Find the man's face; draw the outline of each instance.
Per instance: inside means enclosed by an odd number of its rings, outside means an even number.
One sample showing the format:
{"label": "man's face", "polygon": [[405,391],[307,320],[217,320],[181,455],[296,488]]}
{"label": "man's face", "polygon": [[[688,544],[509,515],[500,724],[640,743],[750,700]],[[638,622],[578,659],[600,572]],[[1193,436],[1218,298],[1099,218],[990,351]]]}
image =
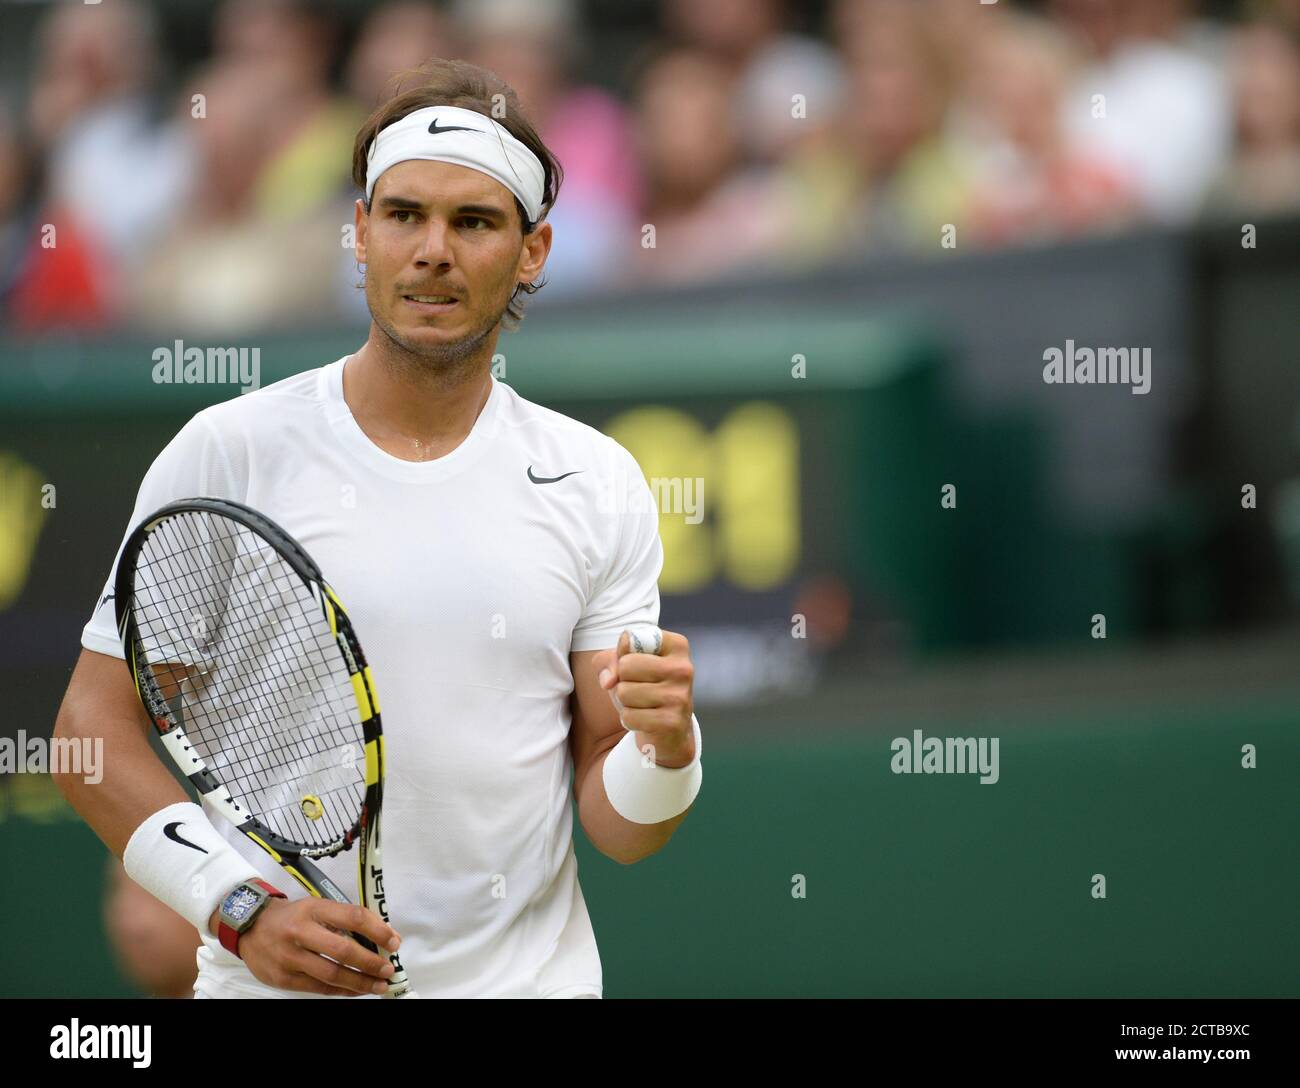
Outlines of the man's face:
{"label": "man's face", "polygon": [[513,195],[500,183],[476,170],[437,161],[412,160],[398,163],[382,174],[373,191],[370,215],[357,201],[357,260],[366,263],[366,299],[374,321],[396,344],[416,355],[451,362],[472,356],[496,329],[518,284],[538,277],[550,245],[550,227],[545,224],[525,238]]}

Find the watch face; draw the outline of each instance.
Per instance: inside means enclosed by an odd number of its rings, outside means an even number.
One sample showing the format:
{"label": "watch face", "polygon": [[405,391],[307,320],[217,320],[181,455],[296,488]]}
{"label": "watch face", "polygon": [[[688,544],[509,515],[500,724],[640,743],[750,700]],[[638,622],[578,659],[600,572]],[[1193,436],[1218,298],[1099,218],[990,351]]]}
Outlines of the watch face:
{"label": "watch face", "polygon": [[232,892],[223,905],[222,911],[232,923],[237,925],[248,917],[261,898],[248,888],[241,887]]}

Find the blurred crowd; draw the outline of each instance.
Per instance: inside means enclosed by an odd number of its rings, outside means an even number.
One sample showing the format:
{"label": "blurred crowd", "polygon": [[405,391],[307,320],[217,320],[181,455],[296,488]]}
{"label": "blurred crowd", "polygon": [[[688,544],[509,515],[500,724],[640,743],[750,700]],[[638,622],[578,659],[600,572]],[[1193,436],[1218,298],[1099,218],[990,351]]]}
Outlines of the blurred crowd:
{"label": "blurred crowd", "polygon": [[1300,0],[1245,1],[1230,19],[1208,19],[1191,0],[999,0],[830,0],[798,31],[786,0],[661,0],[641,46],[624,59],[622,86],[601,87],[584,75],[591,48],[579,0],[397,0],[372,6],[356,26],[302,0],[223,0],[213,9],[209,55],[193,69],[173,72],[155,8],[136,0],[51,5],[30,48],[34,74],[23,96],[0,102],[0,311],[19,333],[130,327],[234,335],[255,329],[364,321],[367,312],[350,241],[352,141],[361,122],[387,95],[391,79],[433,57],[465,57],[507,79],[564,167],[546,288],[529,305],[591,292],[795,270],[882,253],[939,254],[951,249],[1027,244],[1147,224],[1266,214],[1300,205]]}

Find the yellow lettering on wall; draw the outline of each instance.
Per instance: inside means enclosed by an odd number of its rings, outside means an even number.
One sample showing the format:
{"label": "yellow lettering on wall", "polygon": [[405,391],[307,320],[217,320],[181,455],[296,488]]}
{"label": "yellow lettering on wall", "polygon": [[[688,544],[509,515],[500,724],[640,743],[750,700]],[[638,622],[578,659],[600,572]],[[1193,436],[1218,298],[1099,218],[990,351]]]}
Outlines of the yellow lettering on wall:
{"label": "yellow lettering on wall", "polygon": [[719,507],[717,523],[727,577],[742,588],[757,591],[780,585],[793,573],[799,557],[798,435],[793,421],[785,411],[765,402],[751,402],[732,411],[714,433],[715,462],[719,479],[716,497]]}
{"label": "yellow lettering on wall", "polygon": [[41,502],[42,479],[39,472],[14,454],[0,451],[0,611],[6,609],[16,600],[26,584],[36,543],[48,512]]}
{"label": "yellow lettering on wall", "polygon": [[[628,450],[638,462],[659,505],[659,530],[664,549],[664,566],[659,585],[665,594],[698,591],[722,577],[745,590],[762,591],[782,584],[795,572],[800,552],[799,447],[797,427],[787,411],[767,402],[753,401],[731,410],[711,434],[689,412],[663,406],[643,406],[621,413],[606,424],[605,431]],[[686,495],[702,499],[703,519],[687,510]]]}
{"label": "yellow lettering on wall", "polygon": [[656,480],[702,478],[706,480],[706,517],[700,524],[687,524],[683,515],[666,510],[660,501],[659,528],[664,551],[664,564],[659,583],[661,591],[667,593],[687,593],[704,587],[716,578],[717,570],[711,529],[708,524],[708,481],[713,475],[710,437],[696,419],[680,410],[656,406],[636,408],[621,414],[607,425],[606,432],[627,449],[638,462],[658,501],[660,496],[654,485]]}

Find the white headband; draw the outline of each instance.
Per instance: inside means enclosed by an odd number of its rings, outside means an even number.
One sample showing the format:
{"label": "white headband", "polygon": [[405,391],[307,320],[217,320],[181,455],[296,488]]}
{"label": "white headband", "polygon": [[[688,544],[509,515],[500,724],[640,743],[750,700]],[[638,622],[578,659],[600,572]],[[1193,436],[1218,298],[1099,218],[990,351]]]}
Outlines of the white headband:
{"label": "white headband", "polygon": [[541,215],[544,185],[544,170],[536,155],[495,120],[475,111],[451,106],[432,106],[419,109],[380,131],[372,143],[368,156],[365,198],[370,201],[378,177],[395,164],[409,160],[427,160],[447,162],[479,171],[497,180],[518,198],[531,222],[536,223]]}

